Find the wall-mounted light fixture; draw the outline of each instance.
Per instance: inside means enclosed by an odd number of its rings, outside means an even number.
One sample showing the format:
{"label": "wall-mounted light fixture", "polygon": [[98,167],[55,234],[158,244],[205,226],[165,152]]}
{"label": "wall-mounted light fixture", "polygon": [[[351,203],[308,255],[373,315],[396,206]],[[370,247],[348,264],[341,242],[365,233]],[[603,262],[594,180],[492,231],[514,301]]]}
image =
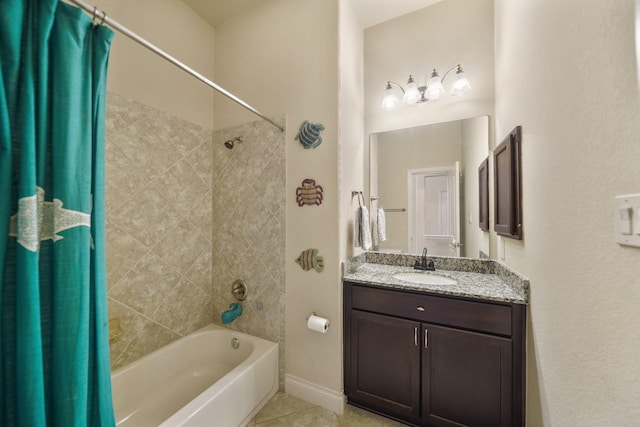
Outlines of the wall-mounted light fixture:
{"label": "wall-mounted light fixture", "polygon": [[400,84],[389,81],[387,85],[382,103],[382,108],[386,110],[390,110],[397,106],[399,100],[392,86],[395,85],[401,89],[403,93],[403,102],[408,105],[430,101],[436,101],[443,95],[445,91],[443,83],[448,74],[456,70],[450,90],[450,95],[457,96],[466,93],[471,87],[460,65],[457,65],[446,72],[441,79],[435,69],[434,69],[430,78],[424,86],[418,86],[410,75],[405,89]]}

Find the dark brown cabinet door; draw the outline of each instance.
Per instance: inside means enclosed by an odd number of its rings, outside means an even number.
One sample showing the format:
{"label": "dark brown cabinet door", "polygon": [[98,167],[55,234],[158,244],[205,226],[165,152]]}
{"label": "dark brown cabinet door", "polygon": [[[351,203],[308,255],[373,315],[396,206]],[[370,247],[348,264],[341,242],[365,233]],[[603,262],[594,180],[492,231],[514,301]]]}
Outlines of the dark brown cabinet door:
{"label": "dark brown cabinet door", "polygon": [[422,347],[422,413],[423,422],[433,426],[481,426],[494,427],[511,425],[512,387],[512,374],[511,339],[504,338],[461,330],[427,324],[422,324],[421,336]]}
{"label": "dark brown cabinet door", "polygon": [[494,229],[498,235],[519,240],[523,240],[522,217],[521,158],[521,127],[517,126],[494,150]]}
{"label": "dark brown cabinet door", "polygon": [[487,157],[481,164],[478,169],[479,197],[479,216],[478,220],[480,229],[487,232],[489,231],[489,184],[489,161]]}
{"label": "dark brown cabinet door", "polygon": [[418,420],[420,413],[420,348],[419,344],[420,322],[411,321],[357,310],[351,312],[351,363],[348,395],[351,402],[358,403],[392,416],[408,420]]}

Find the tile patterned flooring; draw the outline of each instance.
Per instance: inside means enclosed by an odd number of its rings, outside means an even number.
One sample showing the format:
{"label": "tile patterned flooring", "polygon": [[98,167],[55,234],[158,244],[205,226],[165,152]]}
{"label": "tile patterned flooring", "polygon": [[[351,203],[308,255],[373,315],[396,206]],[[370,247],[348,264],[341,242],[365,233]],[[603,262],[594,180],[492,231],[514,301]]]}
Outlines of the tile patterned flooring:
{"label": "tile patterned flooring", "polygon": [[248,425],[248,427],[399,427],[404,425],[350,405],[345,405],[344,414],[340,415],[282,392],[278,392],[263,408]]}

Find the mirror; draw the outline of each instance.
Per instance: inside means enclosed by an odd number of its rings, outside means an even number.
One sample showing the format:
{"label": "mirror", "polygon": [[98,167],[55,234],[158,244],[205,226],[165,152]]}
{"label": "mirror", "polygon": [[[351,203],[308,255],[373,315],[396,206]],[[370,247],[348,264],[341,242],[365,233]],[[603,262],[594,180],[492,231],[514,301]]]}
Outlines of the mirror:
{"label": "mirror", "polygon": [[489,154],[489,117],[483,116],[473,118],[378,133],[370,135],[370,212],[373,217],[379,208],[384,210],[386,240],[377,242],[373,249],[386,252],[421,253],[424,246],[430,255],[478,257],[489,257],[489,234],[480,230],[479,217],[479,192],[478,169]]}

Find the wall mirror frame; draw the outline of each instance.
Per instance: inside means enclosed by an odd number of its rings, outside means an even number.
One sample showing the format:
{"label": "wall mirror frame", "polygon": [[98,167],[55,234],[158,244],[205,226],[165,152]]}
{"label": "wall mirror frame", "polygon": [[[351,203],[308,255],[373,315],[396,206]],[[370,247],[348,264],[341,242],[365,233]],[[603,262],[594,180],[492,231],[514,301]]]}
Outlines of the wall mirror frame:
{"label": "wall mirror frame", "polygon": [[516,126],[494,150],[494,230],[499,236],[519,240],[523,240],[522,195],[521,168],[521,126]]}
{"label": "wall mirror frame", "polygon": [[[374,246],[373,251],[404,253],[420,253],[424,244],[431,255],[469,257],[474,258],[487,257],[489,253],[489,233],[482,233],[479,222],[481,218],[488,223],[488,187],[486,188],[487,208],[480,214],[478,202],[480,194],[478,165],[489,158],[489,116],[481,116],[370,134],[369,164],[370,190],[370,208],[372,217],[379,208],[385,211],[387,240]],[[456,193],[457,206],[448,208],[426,209],[421,198],[415,198],[411,188],[411,174],[417,171],[449,169],[455,171],[456,162],[459,166],[457,184],[454,179],[448,188]],[[433,230],[434,226],[414,227],[416,217],[423,218],[418,214],[409,215],[409,209],[423,209],[426,218],[434,218],[434,212],[442,212],[442,217],[451,218],[458,230],[447,236],[438,235],[430,242],[417,244],[411,240],[423,237],[414,234],[412,229]],[[445,199],[452,198],[445,185],[433,192],[441,195],[439,202],[445,203]]]}
{"label": "wall mirror frame", "polygon": [[489,158],[487,157],[480,165],[478,169],[478,185],[479,205],[478,209],[479,215],[478,221],[480,230],[484,232],[489,232],[489,223],[490,225],[489,216]]}

